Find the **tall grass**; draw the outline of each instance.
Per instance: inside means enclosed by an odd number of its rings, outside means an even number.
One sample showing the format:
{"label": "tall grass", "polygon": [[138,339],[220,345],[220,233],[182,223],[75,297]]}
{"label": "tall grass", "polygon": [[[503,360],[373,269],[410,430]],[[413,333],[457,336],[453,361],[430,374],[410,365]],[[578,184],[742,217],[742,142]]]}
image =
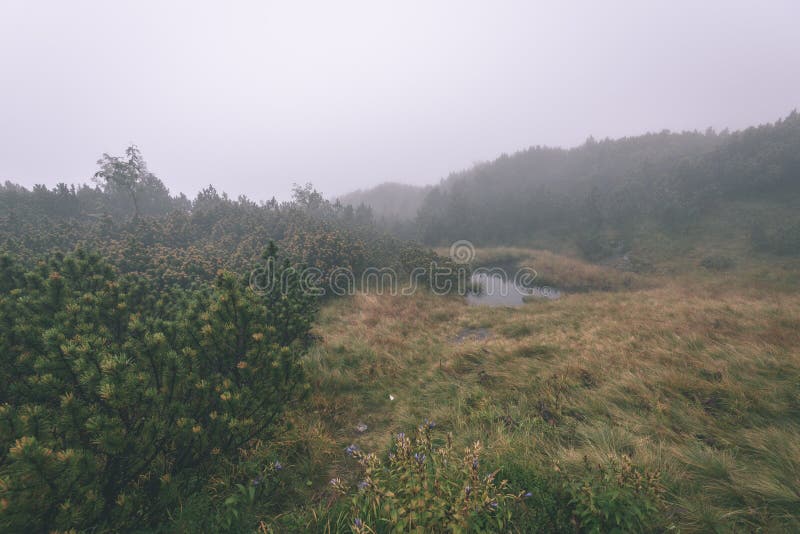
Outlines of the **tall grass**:
{"label": "tall grass", "polygon": [[[619,274],[535,250],[517,258],[552,273],[553,285],[584,287],[587,292],[568,294],[558,301],[536,301],[516,309],[469,307],[461,299],[420,293],[411,297],[360,295],[326,304],[316,331],[322,339],[305,364],[315,380],[311,411],[294,416],[297,425],[320,433],[317,468],[334,477],[349,470],[338,450],[355,441],[364,450],[385,450],[392,433],[413,427],[424,418],[434,419],[442,429],[453,430],[464,446],[477,439],[488,445],[487,453],[496,466],[542,472],[580,473],[585,464],[630,457],[635,464],[662,474],[670,520],[685,532],[763,529],[788,532],[800,528],[800,295],[792,291],[751,291],[745,278],[734,284],[714,285],[705,273],[671,281],[661,278],[626,284]],[[460,335],[484,327],[489,335]],[[369,427],[363,434],[354,429],[359,422]]]}

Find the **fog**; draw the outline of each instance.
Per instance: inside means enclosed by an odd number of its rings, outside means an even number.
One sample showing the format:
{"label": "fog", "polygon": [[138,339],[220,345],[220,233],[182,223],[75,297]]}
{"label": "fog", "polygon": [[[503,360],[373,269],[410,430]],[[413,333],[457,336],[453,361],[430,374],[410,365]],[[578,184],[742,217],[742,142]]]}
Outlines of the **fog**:
{"label": "fog", "polygon": [[796,1],[616,2],[514,2],[168,2],[3,2],[0,14],[0,179],[24,184],[88,181],[102,152],[121,153],[129,143],[137,143],[153,171],[174,191],[192,195],[210,182],[234,196],[244,193],[253,199],[286,198],[293,182],[311,182],[328,196],[390,180],[416,184],[434,183],[451,171],[535,144],[574,146],[589,136],[615,137],[665,129],[737,128],[777,119],[797,107],[800,100],[800,5]]}

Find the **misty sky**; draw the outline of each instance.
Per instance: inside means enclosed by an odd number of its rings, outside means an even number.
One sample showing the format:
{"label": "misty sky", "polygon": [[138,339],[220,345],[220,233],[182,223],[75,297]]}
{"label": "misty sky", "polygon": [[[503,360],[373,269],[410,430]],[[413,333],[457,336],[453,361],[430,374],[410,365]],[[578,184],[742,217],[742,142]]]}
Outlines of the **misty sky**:
{"label": "misty sky", "polygon": [[0,179],[24,184],[89,181],[101,153],[121,154],[130,142],[138,144],[151,168],[173,191],[192,195],[210,182],[232,195],[245,194],[255,199],[286,198],[293,182],[311,182],[329,196],[391,180],[417,184],[434,183],[452,171],[535,144],[574,146],[590,135],[615,137],[665,129],[739,128],[778,119],[800,105],[800,3],[796,1],[633,1],[625,2],[441,1],[287,2],[21,1],[0,0]]}

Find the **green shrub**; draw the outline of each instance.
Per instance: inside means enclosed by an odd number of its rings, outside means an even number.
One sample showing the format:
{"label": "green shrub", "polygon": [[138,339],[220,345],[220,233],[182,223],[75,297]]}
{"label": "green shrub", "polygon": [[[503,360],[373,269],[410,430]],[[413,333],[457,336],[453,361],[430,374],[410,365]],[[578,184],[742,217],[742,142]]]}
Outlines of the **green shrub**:
{"label": "green shrub", "polygon": [[621,460],[611,459],[604,465],[591,466],[586,459],[586,470],[583,478],[567,482],[567,493],[571,496],[570,504],[576,521],[582,531],[593,533],[620,532],[646,532],[657,531],[663,524],[661,495],[663,490],[659,482],[659,474],[646,471],[634,465],[626,455]]}
{"label": "green shrub", "polygon": [[111,267],[97,256],[80,252],[66,258],[58,257],[40,265],[0,293],[0,458],[0,531],[87,529],[117,531],[157,524],[179,499],[204,487],[214,466],[224,461],[236,462],[241,448],[255,438],[267,438],[286,405],[304,393],[304,377],[299,361],[314,305],[294,285],[281,295],[257,295],[234,275],[220,272],[214,285],[193,290],[156,291],[147,279],[135,276],[117,277]]}
{"label": "green shrub", "polygon": [[363,471],[363,477],[354,490],[337,477],[330,482],[336,490],[350,496],[351,508],[349,526],[358,533],[408,531],[431,532],[502,532],[509,525],[514,505],[525,498],[524,492],[517,494],[511,492],[506,481],[496,482],[497,472],[484,473],[480,458],[483,446],[478,442],[460,454],[456,452],[450,434],[443,440],[433,439],[433,423],[428,422],[417,429],[415,437],[411,438],[402,433],[396,436],[387,459],[381,459],[374,453],[365,454],[352,445],[346,451],[357,459]]}

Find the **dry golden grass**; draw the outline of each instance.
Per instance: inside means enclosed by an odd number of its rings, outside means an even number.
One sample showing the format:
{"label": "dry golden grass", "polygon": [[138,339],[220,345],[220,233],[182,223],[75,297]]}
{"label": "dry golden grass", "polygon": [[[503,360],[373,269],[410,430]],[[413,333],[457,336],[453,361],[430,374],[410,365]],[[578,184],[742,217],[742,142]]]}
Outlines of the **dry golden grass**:
{"label": "dry golden grass", "polygon": [[619,271],[611,267],[591,264],[584,261],[542,250],[533,250],[528,258],[521,259],[520,265],[533,268],[537,273],[537,284],[557,287],[558,289],[578,291],[601,290],[606,291],[624,289],[641,286],[643,282],[633,273]]}
{"label": "dry golden grass", "polygon": [[[302,414],[303,424],[323,428],[340,448],[353,441],[368,450],[383,450],[392,432],[408,429],[429,417],[467,442],[481,438],[497,465],[508,463],[542,469],[578,470],[585,456],[594,461],[625,454],[644,467],[659,470],[669,491],[670,512],[676,525],[686,531],[747,529],[790,530],[800,525],[800,296],[797,292],[756,292],[745,282],[712,285],[703,275],[678,281],[647,280],[642,289],[572,293],[557,301],[536,301],[519,308],[468,307],[462,300],[420,293],[412,297],[361,295],[329,303],[323,310],[317,330],[323,340],[309,355],[308,369],[314,379],[313,414]],[[605,269],[534,250],[518,260],[556,271],[556,279],[582,280],[593,287],[612,276]],[[358,421],[370,426],[363,435],[353,430]],[[335,461],[328,468],[333,474],[347,467]]]}
{"label": "dry golden grass", "polygon": [[[477,267],[488,266],[499,266],[509,270],[521,267],[533,268],[538,273],[534,283],[541,286],[550,286],[569,291],[589,291],[594,290],[609,291],[642,287],[645,283],[642,278],[631,272],[623,272],[610,266],[598,265],[573,257],[544,250],[515,247],[497,247],[493,248],[476,248],[473,265]],[[445,255],[450,252],[445,249],[437,249],[438,254]]]}

